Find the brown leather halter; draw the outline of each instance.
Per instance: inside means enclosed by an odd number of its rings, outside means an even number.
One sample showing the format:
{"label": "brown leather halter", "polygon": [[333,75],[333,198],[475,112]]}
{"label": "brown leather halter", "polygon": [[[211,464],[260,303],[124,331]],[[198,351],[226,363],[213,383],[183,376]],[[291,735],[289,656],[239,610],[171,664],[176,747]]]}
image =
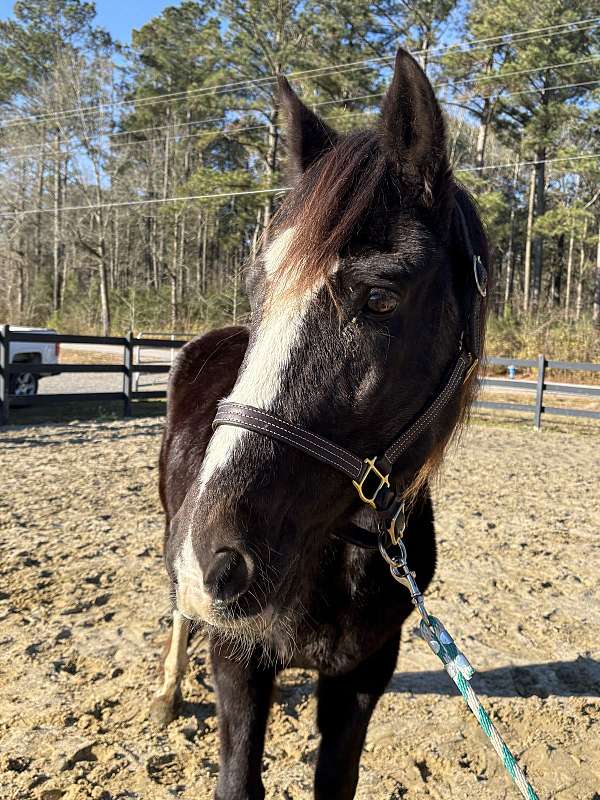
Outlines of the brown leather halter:
{"label": "brown leather halter", "polygon": [[[463,212],[457,204],[459,221],[472,266],[475,285],[474,298],[470,315],[460,340],[458,357],[446,380],[435,396],[403,430],[381,457],[361,458],[345,448],[321,436],[279,418],[261,409],[248,405],[225,400],[219,404],[212,428],[222,425],[237,426],[269,437],[299,450],[347,475],[352,481],[361,500],[377,512],[380,522],[385,524],[395,544],[395,531],[399,516],[404,512],[400,493],[389,482],[394,465],[401,456],[435,420],[477,366],[481,353],[481,307],[487,292],[487,272],[480,256],[474,252]],[[359,546],[371,546],[363,535],[341,537]]]}

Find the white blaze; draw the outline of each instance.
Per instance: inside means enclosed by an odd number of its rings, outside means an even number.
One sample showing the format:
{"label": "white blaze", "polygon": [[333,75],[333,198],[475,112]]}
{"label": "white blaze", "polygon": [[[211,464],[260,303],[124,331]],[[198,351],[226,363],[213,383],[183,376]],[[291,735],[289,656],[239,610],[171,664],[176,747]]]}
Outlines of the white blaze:
{"label": "white blaze", "polygon": [[[303,326],[303,321],[312,299],[323,284],[323,280],[299,296],[284,290],[288,287],[273,285],[268,286],[268,306],[259,325],[252,347],[248,354],[245,366],[227,400],[254,406],[267,411],[271,410],[273,402],[278,394],[294,348]],[[197,487],[197,500],[210,479],[219,468],[224,468],[235,450],[250,432],[241,428],[230,426],[219,426],[212,436],[204,458]],[[265,253],[264,264],[267,284],[281,263],[294,236],[294,229],[290,228],[280,234],[270,245]],[[192,528],[190,524],[183,547],[176,561],[175,567],[178,575],[199,577],[200,569],[193,552],[192,541]]]}
{"label": "white blaze", "polygon": [[[261,321],[243,370],[227,400],[254,406],[269,411],[280,390],[282,379],[289,363],[291,353],[302,329],[303,319],[315,289],[309,290],[299,297],[285,296],[283,286],[271,285],[268,292],[269,307]],[[217,469],[226,465],[236,445],[250,434],[245,429],[231,426],[219,426],[212,437],[206,452],[200,475],[201,485],[205,485]],[[264,265],[267,283],[280,265],[293,238],[294,229],[290,228],[279,235],[266,250]]]}

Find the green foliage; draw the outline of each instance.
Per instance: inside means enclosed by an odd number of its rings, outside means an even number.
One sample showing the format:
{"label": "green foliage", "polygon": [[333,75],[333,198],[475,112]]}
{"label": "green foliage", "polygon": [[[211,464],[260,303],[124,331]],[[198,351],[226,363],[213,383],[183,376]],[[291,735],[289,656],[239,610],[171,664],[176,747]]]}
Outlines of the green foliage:
{"label": "green foliage", "polygon": [[18,0],[13,9],[14,19],[0,21],[0,103],[5,103],[26,89],[34,89],[37,82],[49,79],[58,59],[64,57],[64,46],[83,47],[107,43],[111,40],[107,33],[93,24],[96,13],[95,3],[78,0]]}
{"label": "green foliage", "polygon": [[[450,154],[458,176],[477,200],[491,238],[494,281],[492,340],[519,351],[540,340],[534,331],[558,328],[546,319],[576,317],[587,326],[596,286],[595,257],[600,211],[600,162],[594,157],[600,126],[597,78],[600,27],[588,25],[575,32],[565,24],[596,15],[593,0],[544,0],[526,7],[518,0],[380,0],[372,4],[341,0],[325,3],[290,0],[186,0],[169,7],[133,33],[131,48],[123,49],[95,24],[95,4],[82,0],[18,0],[12,19],[0,23],[0,118],[39,114],[28,124],[0,127],[0,143],[7,157],[0,168],[0,187],[8,210],[44,208],[44,214],[0,219],[0,278],[7,289],[0,301],[0,314],[11,321],[46,322],[69,330],[198,328],[233,321],[247,312],[240,279],[277,207],[278,197],[268,193],[229,195],[284,186],[285,121],[281,118],[274,73],[286,72],[300,95],[340,132],[376,123],[379,104],[390,76],[393,51],[399,45],[413,49],[435,85],[447,111]],[[534,308],[523,309],[525,261],[533,252],[539,285]],[[568,243],[572,242],[569,307],[565,308]],[[448,40],[483,41],[471,47],[445,48]],[[62,206],[81,206],[93,209],[64,213]],[[538,178],[530,205],[531,170]],[[215,194],[221,197],[186,200],[176,198]],[[548,343],[560,346],[559,334]]]}
{"label": "green foliage", "polygon": [[538,354],[543,353],[555,360],[600,362],[600,337],[590,317],[586,315],[575,323],[566,323],[559,313],[545,313],[536,319],[526,318],[519,321],[513,318],[506,320],[499,317],[492,317],[489,322],[486,338],[486,350],[489,355],[510,356],[526,359],[537,358]]}

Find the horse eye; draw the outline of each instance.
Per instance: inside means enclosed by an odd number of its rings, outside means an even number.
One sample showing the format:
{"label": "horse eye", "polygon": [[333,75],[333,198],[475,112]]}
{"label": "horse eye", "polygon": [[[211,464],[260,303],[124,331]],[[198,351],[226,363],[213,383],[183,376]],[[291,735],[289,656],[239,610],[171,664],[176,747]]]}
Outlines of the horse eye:
{"label": "horse eye", "polygon": [[377,315],[386,315],[390,314],[397,308],[399,300],[397,296],[394,292],[380,288],[371,288],[365,307],[368,312]]}

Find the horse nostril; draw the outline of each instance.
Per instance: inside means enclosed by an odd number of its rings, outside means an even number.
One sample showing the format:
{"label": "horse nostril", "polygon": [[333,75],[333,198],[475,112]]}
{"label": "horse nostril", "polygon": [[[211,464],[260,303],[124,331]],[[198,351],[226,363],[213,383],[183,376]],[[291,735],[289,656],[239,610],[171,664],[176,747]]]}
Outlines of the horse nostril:
{"label": "horse nostril", "polygon": [[206,589],[215,600],[225,602],[231,601],[244,593],[250,584],[251,579],[252,563],[250,557],[235,549],[225,547],[216,552],[204,577],[204,584]]}

